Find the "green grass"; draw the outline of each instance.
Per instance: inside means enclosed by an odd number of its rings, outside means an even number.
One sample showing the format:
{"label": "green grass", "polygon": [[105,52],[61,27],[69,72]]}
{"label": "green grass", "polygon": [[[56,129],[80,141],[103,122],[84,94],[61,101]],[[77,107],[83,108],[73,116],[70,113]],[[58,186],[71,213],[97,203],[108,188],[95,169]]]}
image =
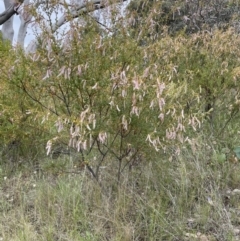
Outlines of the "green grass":
{"label": "green grass", "polygon": [[58,160],[43,159],[39,163],[38,172],[28,165],[23,165],[12,172],[8,172],[3,163],[0,178],[0,240],[23,241],[53,241],[57,240],[86,241],[117,241],[140,240],[152,241],[161,240],[211,240],[233,241],[238,239],[237,234],[239,230],[240,222],[239,216],[240,210],[240,194],[234,194],[233,190],[240,188],[240,163],[220,162],[211,155],[212,151],[207,152],[202,150],[195,152],[185,149],[180,156],[175,157],[171,162],[162,154],[152,155],[150,162],[142,162],[129,171],[123,172],[121,186],[117,185],[114,166],[109,166],[102,170],[100,187],[85,168],[80,171],[73,171],[73,165],[62,158]]}

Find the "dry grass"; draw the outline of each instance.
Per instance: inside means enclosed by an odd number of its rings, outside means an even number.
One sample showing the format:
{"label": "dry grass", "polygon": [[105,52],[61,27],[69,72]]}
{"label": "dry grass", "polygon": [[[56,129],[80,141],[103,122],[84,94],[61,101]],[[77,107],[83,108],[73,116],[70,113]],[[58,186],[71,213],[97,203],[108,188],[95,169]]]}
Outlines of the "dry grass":
{"label": "dry grass", "polygon": [[67,163],[64,170],[69,169],[69,163],[62,160],[54,160],[54,164],[49,165],[53,160],[42,160],[37,171],[32,168],[23,166],[11,174],[7,174],[2,165],[0,197],[0,240],[15,241],[64,240],[105,241],[155,240],[190,240],[211,241],[215,240],[228,241],[240,240],[239,236],[240,230],[239,205],[240,195],[237,190],[240,189],[239,163],[220,162],[202,150],[197,154],[186,150],[171,162],[163,155],[152,156],[151,162],[141,163],[130,172],[123,173],[121,186],[118,186],[114,174],[114,170],[107,168],[102,171],[101,188],[85,169],[78,173],[70,172],[63,172],[63,163]]}

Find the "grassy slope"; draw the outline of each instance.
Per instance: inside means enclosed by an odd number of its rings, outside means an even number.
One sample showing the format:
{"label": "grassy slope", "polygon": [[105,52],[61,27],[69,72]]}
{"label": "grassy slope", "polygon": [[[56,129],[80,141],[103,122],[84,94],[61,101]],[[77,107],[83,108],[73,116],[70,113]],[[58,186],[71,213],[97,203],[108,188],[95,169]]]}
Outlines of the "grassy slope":
{"label": "grassy slope", "polygon": [[[112,173],[111,167],[105,168],[101,180],[104,190],[92,179],[87,170],[83,169],[78,173],[61,171],[62,167],[61,160],[42,160],[39,165],[39,172],[23,166],[13,174],[6,175],[2,165],[0,192],[0,240],[24,241],[57,240],[82,240],[86,241],[103,240],[125,241],[132,240],[199,240],[203,241],[210,240],[238,240],[240,226],[239,211],[239,204],[240,196],[233,190],[240,188],[239,164],[228,161],[221,163],[204,149],[202,144],[202,151],[194,152],[185,150],[180,156],[170,162],[166,157],[159,155],[154,157],[152,163],[141,163],[132,170],[123,174],[122,186],[117,188],[115,178],[108,173]],[[70,168],[71,161],[68,161],[64,171]]]}

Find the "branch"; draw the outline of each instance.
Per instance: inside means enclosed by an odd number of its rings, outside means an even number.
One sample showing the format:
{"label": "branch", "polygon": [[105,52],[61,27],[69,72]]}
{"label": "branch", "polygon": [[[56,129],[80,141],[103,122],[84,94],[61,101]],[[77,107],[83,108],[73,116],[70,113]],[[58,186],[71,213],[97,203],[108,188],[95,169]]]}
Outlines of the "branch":
{"label": "branch", "polygon": [[19,0],[18,2],[16,1],[10,5],[11,6],[7,8],[4,12],[0,14],[0,25],[4,24],[5,22],[11,18],[14,14],[18,14],[18,12],[17,11],[23,2],[25,0]]}
{"label": "branch", "polygon": [[[90,12],[92,12],[99,9],[105,8],[113,4],[121,3],[126,1],[128,0],[117,0],[113,3],[106,3],[106,1],[102,0],[91,0],[87,1],[82,1],[82,2],[75,5],[67,12],[62,15],[52,27],[51,29],[51,33],[55,33],[59,28],[70,20],[78,17],[84,14],[86,14]],[[33,41],[27,48],[27,52],[35,52],[37,45],[36,41]],[[70,19],[69,17],[70,15]]]}
{"label": "branch", "polygon": [[[110,5],[111,5],[111,3],[107,4],[103,3],[105,2],[101,0],[91,0],[87,2],[85,1],[77,5],[67,14],[66,13],[61,16],[55,24],[52,29],[53,33],[64,24],[67,22],[67,16],[70,15],[72,19],[80,16],[87,13],[92,12],[96,10],[104,8]],[[116,3],[127,1],[128,0],[116,0]]]}
{"label": "branch", "polygon": [[31,23],[32,17],[31,13],[29,13],[29,9],[27,8],[31,5],[33,6],[32,7],[36,9],[41,5],[45,3],[45,2],[41,0],[37,0],[33,5],[33,3],[31,4],[30,1],[31,0],[24,0],[24,5],[23,9],[20,10],[20,15],[19,13],[20,21],[21,21],[18,33],[17,42],[23,49],[24,47],[24,43],[27,32],[28,25]]}

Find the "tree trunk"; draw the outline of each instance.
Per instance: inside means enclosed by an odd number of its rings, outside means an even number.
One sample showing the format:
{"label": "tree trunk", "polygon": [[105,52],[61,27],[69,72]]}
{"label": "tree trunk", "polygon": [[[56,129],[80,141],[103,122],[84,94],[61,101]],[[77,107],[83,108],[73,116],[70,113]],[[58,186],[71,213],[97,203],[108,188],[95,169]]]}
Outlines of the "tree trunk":
{"label": "tree trunk", "polygon": [[1,16],[0,17],[0,21],[2,16],[2,18],[3,22],[5,20],[2,27],[2,33],[3,39],[7,39],[8,40],[12,43],[14,34],[13,23],[13,15],[15,14],[14,5],[10,0],[4,0],[4,3],[6,11],[5,15]]}

